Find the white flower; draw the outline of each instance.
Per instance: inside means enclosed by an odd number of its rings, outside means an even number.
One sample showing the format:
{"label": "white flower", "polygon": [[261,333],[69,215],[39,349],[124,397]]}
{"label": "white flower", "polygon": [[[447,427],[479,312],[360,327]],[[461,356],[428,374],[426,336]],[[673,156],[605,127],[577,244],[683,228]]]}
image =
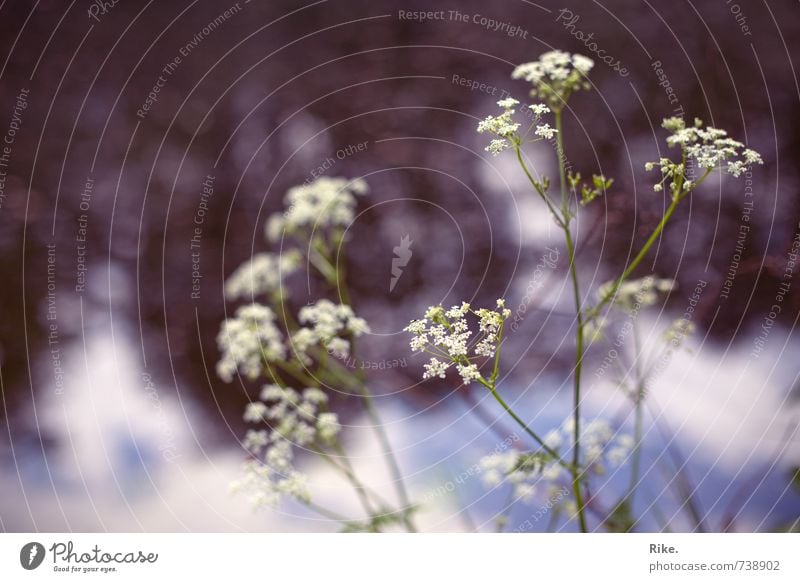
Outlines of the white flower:
{"label": "white flower", "polygon": [[266,405],[262,402],[250,402],[246,407],[243,419],[247,422],[263,422],[267,409]]}
{"label": "white flower", "polygon": [[423,375],[423,379],[427,379],[437,377],[444,379],[446,376],[446,371],[450,366],[450,364],[445,363],[434,357],[424,366],[425,370]]}
{"label": "white flower", "polygon": [[248,430],[244,439],[243,446],[249,451],[257,455],[269,442],[267,431],[263,430]]}
{"label": "white flower", "polygon": [[[626,311],[637,312],[642,308],[655,304],[658,300],[658,293],[667,293],[674,289],[675,283],[672,279],[659,279],[652,276],[647,276],[642,278],[624,281],[617,289],[615,295],[612,299],[616,306]],[[614,281],[609,281],[599,287],[597,293],[598,299],[603,300],[613,289]]]}
{"label": "white flower", "polygon": [[529,483],[521,483],[516,485],[514,489],[514,493],[515,497],[522,499],[524,501],[529,501],[533,498],[536,491],[536,487]]}
{"label": "white flower", "polygon": [[511,97],[508,97],[497,102],[497,105],[505,109],[512,109],[521,102]]}
{"label": "white flower", "polygon": [[696,329],[694,323],[687,319],[683,318],[679,318],[673,322],[664,334],[663,339],[674,347],[680,346],[688,335],[691,335]]}
{"label": "white flower", "polygon": [[302,396],[305,401],[313,404],[318,405],[326,403],[328,399],[327,395],[321,390],[317,388],[306,388],[303,392]]}
{"label": "white flower", "polygon": [[511,144],[505,139],[493,139],[490,143],[484,150],[495,155],[497,155],[503,151],[509,148]]}
{"label": "white flower", "polygon": [[255,508],[276,506],[282,496],[289,496],[306,502],[311,499],[307,486],[307,478],[293,468],[291,462],[291,449],[273,446],[263,460],[257,459],[248,460],[243,465],[243,474],[240,480],[231,484],[230,490],[234,493],[246,493]]}
{"label": "white flower", "polygon": [[550,431],[544,436],[543,440],[545,444],[549,447],[553,449],[558,449],[561,445],[563,443],[563,439],[560,432],[554,429]]}
{"label": "white flower", "polygon": [[[760,155],[740,142],[729,138],[726,131],[708,126],[704,128],[702,120],[696,119],[692,127],[688,127],[681,117],[671,117],[663,120],[662,126],[672,134],[666,140],[670,147],[680,146],[688,160],[695,162],[699,167],[709,170],[724,166],[725,171],[734,177],[738,177],[749,170],[752,165],[764,163]],[[685,177],[685,168],[683,164],[673,162],[667,158],[662,158],[659,163],[664,177],[655,191],[661,191],[660,185],[669,179],[674,197],[678,189],[677,180],[683,180],[683,190],[689,191],[694,184]],[[649,161],[645,166],[648,171],[657,165]]]}
{"label": "white flower", "polygon": [[269,253],[257,253],[249,260],[244,263],[230,276],[225,285],[225,297],[231,301],[239,298],[253,299],[256,295],[271,293],[280,290],[284,278],[299,268],[300,260],[300,254],[296,251],[290,251],[281,256]]}
{"label": "white flower", "polygon": [[341,338],[335,337],[327,342],[326,347],[331,354],[340,359],[347,359],[349,356],[350,346],[350,342]]}
{"label": "white flower", "polygon": [[[503,323],[511,315],[511,311],[505,307],[503,300],[498,300],[496,310],[482,309],[473,312],[469,303],[463,302],[446,310],[440,306],[429,307],[423,319],[411,321],[405,330],[415,335],[409,343],[413,351],[428,351],[446,356],[449,362],[433,357],[425,367],[424,379],[436,377],[444,378],[447,369],[454,363],[465,384],[482,378],[477,366],[472,362],[472,358],[482,358],[495,356]],[[467,319],[470,314],[474,315],[478,322],[479,335],[474,344],[470,345],[472,334]]]}
{"label": "white flower", "polygon": [[557,131],[555,128],[551,128],[549,124],[542,124],[537,126],[534,133],[536,135],[546,139],[552,139]]}
{"label": "white flower", "polygon": [[326,412],[320,414],[317,420],[317,426],[316,426],[319,437],[322,441],[329,442],[334,439],[341,429],[341,427],[338,421],[338,416],[334,413]]}
{"label": "white flower", "polygon": [[579,54],[574,54],[572,57],[572,63],[575,69],[579,71],[584,74],[588,73],[592,69],[594,65],[594,61],[589,58]]}
{"label": "white flower", "polygon": [[263,387],[261,393],[262,402],[248,403],[245,413],[245,420],[252,422],[266,421],[272,428],[271,432],[248,430],[243,443],[244,448],[255,457],[244,463],[242,479],[231,485],[232,491],[249,493],[251,501],[255,506],[274,506],[284,495],[306,502],[310,499],[306,477],[293,467],[293,446],[304,447],[312,443],[322,446],[332,445],[341,429],[337,414],[319,409],[327,402],[327,397],[320,389],[313,387],[307,388],[300,393],[292,388],[271,384]]}
{"label": "white flower", "polygon": [[469,365],[457,365],[457,370],[459,374],[462,378],[465,384],[470,384],[474,380],[478,380],[482,378],[481,374],[476,365],[474,363]]}
{"label": "white flower", "polygon": [[563,107],[565,101],[573,91],[590,88],[585,77],[595,64],[592,60],[579,54],[572,55],[558,50],[543,53],[537,61],[522,64],[516,67],[512,73],[512,79],[523,79],[534,85],[530,95],[540,97],[552,107],[559,108]]}
{"label": "white flower", "polygon": [[251,380],[257,378],[264,369],[264,363],[285,359],[286,352],[281,333],[274,322],[276,316],[269,307],[254,303],[237,308],[234,318],[225,320],[217,337],[217,343],[222,355],[217,367],[218,375],[226,382],[232,381],[234,373],[238,370]]}
{"label": "white flower", "polygon": [[266,229],[267,238],[272,241],[278,240],[282,234],[295,235],[302,231],[308,232],[312,229],[319,229],[327,227],[346,227],[352,222],[356,203],[355,196],[365,194],[368,190],[366,182],[360,179],[350,180],[343,178],[335,178],[323,176],[307,184],[296,186],[288,190],[284,200],[287,209],[282,216],[276,215],[268,221]]}
{"label": "white flower", "polygon": [[349,356],[350,342],[339,336],[349,334],[358,337],[370,331],[366,321],[356,315],[348,305],[336,304],[326,299],[321,299],[315,304],[301,308],[298,314],[298,321],[305,326],[298,330],[292,335],[291,342],[296,355],[304,362],[308,361],[307,352],[312,346],[321,345],[337,358],[345,359]]}
{"label": "white flower", "polygon": [[539,116],[551,112],[550,108],[543,104],[533,104],[528,106],[535,115]]}
{"label": "white flower", "polygon": [[483,121],[479,122],[477,129],[477,133],[491,133],[503,138],[509,138],[515,135],[521,124],[512,121],[514,110],[507,110],[498,116],[487,116]]}

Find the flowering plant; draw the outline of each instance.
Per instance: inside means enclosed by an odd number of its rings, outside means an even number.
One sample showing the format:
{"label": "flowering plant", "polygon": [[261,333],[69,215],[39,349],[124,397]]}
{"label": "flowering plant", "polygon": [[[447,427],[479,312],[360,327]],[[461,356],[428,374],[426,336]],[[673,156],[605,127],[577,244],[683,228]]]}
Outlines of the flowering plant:
{"label": "flowering plant", "polygon": [[[511,483],[514,499],[531,500],[539,490],[557,488],[559,504],[552,518],[572,521],[580,531],[590,531],[589,512],[597,516],[596,526],[618,532],[635,529],[635,492],[640,479],[644,405],[650,367],[637,365],[634,378],[619,378],[619,386],[630,400],[635,418],[633,434],[624,433],[603,418],[587,419],[581,414],[583,365],[590,344],[603,341],[608,324],[618,313],[632,320],[635,358],[645,360],[635,327],[635,315],[673,289],[676,282],[649,273],[637,279],[632,277],[681,204],[715,169],[736,177],[762,161],[758,153],[697,119],[689,126],[680,118],[664,119],[668,147],[680,150],[676,160],[667,156],[645,165],[646,170],[661,170],[653,191],[666,195],[663,216],[619,274],[590,293],[583,287],[576,263],[577,243],[572,224],[580,211],[608,193],[614,181],[599,173],[587,182],[567,168],[562,117],[571,95],[591,89],[588,75],[594,66],[590,58],[555,50],[543,54],[539,60],[518,66],[511,75],[530,84],[529,94],[538,101],[525,106],[511,96],[496,102],[502,111],[479,122],[476,131],[492,136],[485,150],[496,156],[512,149],[524,177],[562,233],[574,310],[574,365],[571,372],[572,404],[570,415],[546,433],[535,429],[502,397],[504,325],[512,314],[501,297],[492,309],[463,303],[451,306],[433,305],[407,326],[412,351],[426,354],[422,380],[442,381],[450,376],[485,389],[530,438],[530,444],[484,457],[478,464],[486,484],[494,488]],[[217,340],[222,356],[216,371],[228,383],[238,375],[249,381],[265,379],[259,398],[248,405],[243,418],[256,426],[245,435],[244,446],[249,456],[236,490],[249,492],[256,505],[270,505],[287,496],[340,523],[345,531],[382,531],[396,525],[415,532],[414,514],[418,507],[411,502],[392,445],[382,425],[364,374],[353,374],[341,363],[354,352],[357,339],[371,330],[349,303],[344,265],[334,262],[358,199],[369,191],[363,179],[324,178],[290,189],[285,198],[286,210],[269,218],[266,229],[267,241],[289,243],[290,250],[279,256],[260,252],[234,272],[224,288],[229,299],[247,301],[222,326]],[[345,451],[338,416],[330,409],[326,386],[359,398],[371,420],[395,483],[397,504],[391,504],[361,480]],[[365,515],[353,518],[317,504],[295,460],[298,449],[321,458],[346,478],[358,496]],[[339,303],[323,297],[292,314],[285,280],[304,268],[318,275],[341,298]],[[630,464],[630,485],[623,495],[604,508],[593,494],[593,480],[624,464]],[[534,141],[552,144],[558,163],[558,177],[552,180],[531,170],[524,148]],[[671,348],[678,347],[694,326],[683,318],[668,329],[664,338]],[[692,509],[691,496],[682,505]]]}

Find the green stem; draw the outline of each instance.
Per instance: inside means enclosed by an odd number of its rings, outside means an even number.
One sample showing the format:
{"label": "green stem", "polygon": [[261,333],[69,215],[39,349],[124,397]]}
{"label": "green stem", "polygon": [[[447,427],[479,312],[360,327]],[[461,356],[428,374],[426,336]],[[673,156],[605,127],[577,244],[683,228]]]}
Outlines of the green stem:
{"label": "green stem", "polygon": [[515,145],[515,151],[518,161],[529,181],[541,198],[545,203],[559,226],[564,228],[564,223],[558,212],[553,205],[546,193],[541,189],[539,184],[535,180],[528,169],[522,157],[519,145]]}
{"label": "green stem", "polygon": [[637,267],[645,257],[652,246],[659,237],[670,219],[674,213],[682,197],[675,197],[668,208],[657,226],[633,260],[629,264],[621,276],[617,279],[609,290],[601,299],[599,303],[590,311],[590,317],[596,316],[600,309],[612,299],[621,285]]}
{"label": "green stem", "polygon": [[354,489],[364,510],[370,520],[374,517],[375,511],[370,500],[365,487],[360,481],[353,470],[347,458],[337,442],[333,448],[342,460],[342,465],[336,462],[323,450],[315,447],[311,447],[323,460],[342,473]]}
{"label": "green stem", "polygon": [[563,140],[562,121],[562,110],[559,108],[554,111],[556,134],[556,151],[558,158],[560,186],[562,205],[562,215],[564,218],[564,222],[568,222],[569,206],[569,202],[567,194],[565,160]]}
{"label": "green stem", "polygon": [[636,489],[638,485],[641,465],[641,453],[643,426],[643,409],[644,387],[645,379],[642,374],[640,360],[641,356],[640,351],[641,347],[637,323],[634,320],[633,327],[634,353],[635,383],[634,405],[635,409],[634,440],[634,447],[632,452],[631,475],[628,493],[626,497],[627,503],[632,511]]}
{"label": "green stem", "polygon": [[600,302],[587,313],[587,319],[591,319],[597,315],[602,307],[610,301],[615,295],[620,286],[630,275],[642,261],[652,246],[659,237],[675,211],[678,205],[687,195],[701,184],[712,171],[708,170],[693,184],[689,190],[682,191],[684,179],[679,180],[679,194],[672,196],[672,200],[670,204],[656,228],[651,234],[639,252],[622,274],[615,282],[606,294],[601,298]]}
{"label": "green stem", "polygon": [[479,382],[489,389],[494,397],[504,409],[525,431],[531,437],[550,455],[562,466],[572,472],[572,468],[569,463],[563,460],[557,452],[546,444],[541,437],[528,427],[526,423],[515,413],[500,395],[493,385],[481,379]]}
{"label": "green stem", "polygon": [[576,498],[576,503],[581,532],[588,532],[585,516],[583,495],[581,490],[580,453],[580,415],[582,366],[584,354],[584,325],[579,284],[575,259],[575,248],[568,225],[564,229],[568,254],[570,274],[572,282],[577,324],[576,335],[576,358],[573,376],[574,381],[573,400],[573,418],[574,430],[573,437],[574,441],[572,466],[573,488]]}
{"label": "green stem", "polygon": [[377,409],[372,401],[373,395],[365,384],[361,386],[361,392],[365,409],[370,419],[384,454],[394,482],[394,487],[402,505],[403,521],[408,531],[413,532],[417,531],[407,511],[411,508],[410,500],[404,484],[404,479],[394,452]]}
{"label": "green stem", "polygon": [[[373,395],[366,384],[366,379],[362,370],[356,376],[359,381],[356,390],[360,393],[367,414],[386,458],[387,464],[394,481],[394,486],[399,499],[403,505],[402,512],[404,525],[409,532],[416,532],[417,530],[408,514],[411,504],[397,460],[377,409],[372,401]],[[337,258],[335,267],[322,252],[317,252],[323,263],[333,271],[329,276],[323,272],[329,283],[336,287],[342,304],[350,305],[350,299],[346,283],[345,266],[344,261]],[[354,337],[351,341],[351,356],[354,357],[355,351],[355,341]]]}
{"label": "green stem", "polygon": [[554,110],[556,130],[556,152],[558,157],[559,179],[562,203],[561,212],[569,263],[569,267],[576,317],[576,346],[575,365],[573,373],[573,417],[574,431],[573,435],[572,484],[575,497],[579,524],[581,532],[588,532],[581,483],[580,456],[580,416],[582,367],[584,354],[584,327],[582,303],[575,256],[575,246],[570,229],[570,219],[571,213],[566,178],[565,155],[562,116],[561,108]]}

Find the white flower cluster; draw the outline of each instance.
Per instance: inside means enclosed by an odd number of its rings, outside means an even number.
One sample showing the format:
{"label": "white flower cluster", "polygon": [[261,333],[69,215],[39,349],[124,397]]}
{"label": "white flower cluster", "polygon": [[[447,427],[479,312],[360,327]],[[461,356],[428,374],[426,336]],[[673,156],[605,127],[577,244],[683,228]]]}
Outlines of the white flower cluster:
{"label": "white flower cluster", "polygon": [[[580,428],[580,444],[582,455],[580,462],[581,470],[585,472],[592,471],[598,474],[604,473],[606,464],[612,467],[620,466],[630,455],[635,444],[632,436],[626,433],[617,435],[606,420],[596,419],[588,421],[582,418]],[[570,417],[563,423],[559,429],[555,429],[546,434],[543,440],[549,446],[555,450],[571,450],[574,444],[574,418]]]}
{"label": "white flower cluster", "polygon": [[244,414],[244,420],[253,423],[267,422],[271,429],[248,430],[243,445],[255,457],[245,462],[242,479],[232,484],[231,489],[236,492],[245,491],[250,493],[252,503],[256,506],[275,506],[282,496],[294,497],[302,501],[309,501],[307,477],[294,468],[292,445],[305,446],[314,443],[326,445],[333,442],[340,430],[337,414],[322,410],[328,397],[318,388],[307,388],[301,393],[291,388],[286,388],[276,385],[267,385],[261,390],[260,401],[249,403]]}
{"label": "white flower cluster", "polygon": [[249,431],[244,445],[254,454],[258,454],[263,446],[283,440],[302,446],[319,441],[325,444],[332,442],[340,430],[336,413],[322,411],[328,400],[327,395],[318,388],[307,388],[300,393],[292,388],[271,384],[263,387],[260,396],[260,400],[249,403],[244,414],[244,421],[257,423],[267,422],[273,427],[270,436],[264,431]]}
{"label": "white flower cluster", "polygon": [[[632,312],[654,304],[658,301],[658,293],[667,293],[675,289],[675,281],[670,279],[662,279],[649,275],[643,278],[623,281],[616,291],[613,301],[616,306],[626,311]],[[603,284],[597,289],[597,296],[601,301],[612,291],[615,281],[610,281]]]}
{"label": "white flower cluster", "polygon": [[270,447],[268,454],[263,461],[259,459],[250,459],[243,464],[241,478],[230,485],[230,493],[247,493],[250,501],[255,508],[270,507],[275,507],[283,496],[292,497],[305,502],[310,500],[307,476],[294,468],[292,463],[293,457],[291,447],[288,442],[284,441]]}
{"label": "white flower cluster", "polygon": [[[520,103],[516,99],[509,97],[496,102],[504,111],[498,116],[489,116],[479,123],[477,129],[478,133],[489,133],[496,136],[485,149],[488,152],[497,155],[515,144],[519,144],[522,139],[518,133],[521,124],[514,121],[515,107]],[[544,139],[551,139],[557,131],[548,124],[539,124],[542,115],[551,111],[546,105],[540,104],[528,105],[533,117],[531,127],[535,126],[534,135]]]}
{"label": "white flower cluster", "polygon": [[338,358],[345,359],[349,356],[350,342],[340,336],[344,334],[350,334],[356,338],[370,331],[369,326],[363,318],[357,317],[350,306],[334,303],[326,299],[321,299],[317,303],[301,308],[298,315],[298,321],[305,326],[294,333],[291,338],[292,346],[297,356],[304,361],[308,361],[307,350],[313,346],[320,345]]}
{"label": "white flower cluster", "polygon": [[525,501],[532,501],[539,487],[557,482],[566,473],[562,466],[546,457],[539,455],[512,450],[507,451],[484,457],[479,462],[479,466],[482,470],[482,480],[486,486],[495,487],[506,481],[513,486],[515,498]]}
{"label": "white flower cluster", "polygon": [[571,93],[581,89],[590,89],[586,78],[589,72],[594,67],[594,62],[587,57],[577,54],[571,55],[565,51],[555,50],[542,54],[538,61],[525,63],[516,67],[512,74],[512,79],[523,79],[533,84],[531,95],[542,99],[555,109],[561,109]]}
{"label": "white flower cluster", "polygon": [[485,149],[492,154],[497,155],[506,149],[511,146],[511,141],[518,140],[517,133],[520,127],[520,123],[514,122],[513,117],[516,111],[515,108],[520,102],[510,97],[496,102],[504,110],[499,116],[488,116],[478,124],[477,133],[489,133],[496,136]]}
{"label": "white flower cluster", "polygon": [[258,295],[273,293],[279,291],[285,278],[299,268],[301,256],[297,250],[291,250],[281,255],[263,252],[254,254],[252,258],[244,263],[230,276],[225,285],[225,295],[228,300],[234,300],[242,298],[252,300]]}
{"label": "white flower cluster", "polygon": [[287,209],[284,213],[271,216],[266,225],[267,238],[272,241],[277,241],[284,235],[293,235],[313,229],[321,229],[327,227],[345,227],[353,221],[356,196],[368,193],[368,187],[365,181],[361,179],[332,178],[323,176],[309,183],[293,187],[287,193],[284,200]]}
{"label": "white flower cluster", "polygon": [[[454,306],[447,310],[440,306],[430,307],[426,312],[423,319],[412,321],[404,330],[415,335],[410,343],[412,350],[429,353],[433,356],[425,366],[424,379],[437,377],[446,378],[446,372],[451,366],[455,367],[466,385],[475,380],[481,381],[482,375],[472,358],[490,358],[495,356],[504,322],[512,313],[505,306],[504,300],[498,298],[496,310],[484,309],[472,310],[470,304],[464,302],[459,306]],[[468,313],[477,317],[479,333],[476,340],[470,344],[472,332],[467,321]]]}
{"label": "white flower cluster", "polygon": [[[560,485],[562,481],[570,478],[566,469],[553,458],[545,453],[530,453],[511,449],[482,458],[479,464],[483,471],[482,479],[487,486],[494,487],[505,481],[513,485],[515,497],[527,501],[533,498],[539,488],[544,485],[548,490],[553,485]],[[621,465],[629,456],[634,446],[634,439],[626,433],[615,437],[614,431],[606,421],[597,419],[581,423],[581,447],[583,454],[581,461],[581,470],[602,474],[605,470],[605,464],[614,467]],[[544,442],[551,448],[557,451],[561,449],[569,451],[572,447],[574,432],[574,421],[570,418],[560,427],[549,432],[544,438]]]}
{"label": "white flower cluster", "polygon": [[281,332],[275,324],[275,315],[271,308],[255,303],[238,307],[234,317],[224,321],[217,336],[217,343],[222,356],[217,365],[217,373],[226,382],[230,382],[237,370],[252,380],[257,378],[264,370],[264,363],[285,359],[286,353]]}
{"label": "white flower cluster", "polygon": [[696,326],[691,320],[684,318],[679,318],[674,321],[665,332],[663,336],[664,341],[674,348],[680,347],[686,338],[688,336],[692,334],[696,331]]}
{"label": "white flower cluster", "polygon": [[[702,120],[695,118],[693,126],[687,127],[685,121],[679,117],[672,117],[663,120],[662,126],[672,134],[666,139],[669,147],[681,147],[689,160],[693,160],[698,166],[707,170],[711,170],[724,164],[723,170],[736,178],[748,171],[753,164],[763,164],[761,157],[756,151],[746,148],[744,144],[728,137],[727,131],[711,127],[703,127]],[[678,176],[683,177],[685,168],[683,164],[677,164],[666,158],[661,158],[658,163],[650,162],[645,165],[646,170],[651,170],[658,166],[663,176],[661,181],[654,186],[655,191],[661,191],[666,180],[671,180],[673,184]],[[693,183],[687,179],[683,185],[684,190],[689,190]]]}

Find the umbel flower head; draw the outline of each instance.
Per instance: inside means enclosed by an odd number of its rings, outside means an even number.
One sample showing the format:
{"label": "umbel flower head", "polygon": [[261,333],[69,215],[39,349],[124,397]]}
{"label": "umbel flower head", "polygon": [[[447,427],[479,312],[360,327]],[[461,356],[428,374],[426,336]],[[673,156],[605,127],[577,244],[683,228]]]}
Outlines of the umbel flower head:
{"label": "umbel flower head", "polygon": [[291,388],[272,384],[263,386],[259,400],[249,403],[244,414],[244,421],[268,427],[252,429],[247,432],[243,446],[253,457],[244,463],[242,478],[231,485],[232,492],[244,492],[250,495],[251,501],[256,507],[273,506],[285,495],[306,502],[310,500],[306,477],[293,466],[293,446],[327,446],[334,442],[341,428],[336,414],[325,410],[327,395],[317,388],[307,388],[301,393]]}
{"label": "umbel flower head", "polygon": [[356,196],[368,193],[367,183],[361,179],[332,178],[323,176],[307,184],[300,185],[289,189],[284,199],[287,209],[284,213],[271,216],[266,225],[266,236],[271,241],[277,241],[284,235],[293,236],[302,233],[310,233],[312,229],[320,230],[329,227],[343,228],[350,224],[354,217],[354,209],[356,205]]}
{"label": "umbel flower head", "polygon": [[256,296],[271,294],[280,291],[284,280],[287,276],[296,271],[300,265],[301,255],[297,250],[290,250],[280,255],[264,252],[254,254],[252,258],[240,265],[228,279],[225,285],[225,296],[227,300],[246,299],[253,300]]}
{"label": "umbel flower head", "polygon": [[[620,284],[616,291],[613,301],[615,306],[625,311],[632,312],[638,311],[642,308],[653,305],[658,301],[659,293],[667,294],[675,288],[675,281],[671,279],[662,279],[650,275],[637,279],[627,280]],[[598,297],[601,301],[612,291],[615,281],[610,281],[601,285],[596,292]]]}
{"label": "umbel flower head", "polygon": [[516,99],[509,97],[496,102],[504,111],[499,116],[488,116],[477,125],[477,133],[488,133],[496,136],[484,150],[496,155],[510,147],[521,144],[533,130],[535,138],[528,141],[535,141],[539,139],[552,139],[556,133],[555,129],[550,127],[549,123],[539,124],[543,115],[551,111],[546,105],[540,104],[529,105],[531,121],[530,126],[523,135],[519,131],[521,124],[515,121],[516,106],[520,104]]}
{"label": "umbel flower head", "polygon": [[539,60],[522,64],[516,67],[511,75],[513,79],[523,79],[533,85],[530,95],[543,101],[555,110],[561,110],[572,92],[583,89],[588,90],[590,86],[587,80],[587,75],[594,65],[592,60],[582,55],[576,54],[571,55],[565,51],[554,50],[545,53],[540,56]]}
{"label": "umbel flower head", "polygon": [[668,146],[681,148],[687,164],[674,162],[668,158],[662,158],[657,162],[648,162],[644,168],[649,171],[659,167],[663,178],[653,187],[657,193],[668,183],[674,197],[679,195],[678,188],[687,193],[694,185],[687,173],[686,165],[692,164],[709,172],[717,167],[736,178],[749,170],[753,164],[764,164],[761,156],[754,150],[746,148],[744,144],[728,137],[727,131],[708,126],[704,128],[702,120],[695,118],[693,126],[688,126],[681,117],[672,117],[663,120],[662,126],[670,132],[667,142]]}
{"label": "umbel flower head", "polygon": [[299,312],[298,316],[299,322],[304,325],[292,335],[292,346],[297,357],[306,362],[310,361],[306,353],[313,346],[321,346],[338,358],[345,359],[349,356],[350,342],[340,336],[351,335],[355,338],[371,331],[364,318],[357,317],[350,306],[341,304],[335,304],[327,299],[321,299],[315,304],[303,307]]}
{"label": "umbel flower head", "polygon": [[[455,367],[466,385],[475,380],[486,382],[474,361],[496,356],[504,322],[512,313],[505,306],[504,300],[498,298],[496,309],[492,310],[483,308],[476,311],[466,302],[446,310],[441,306],[430,307],[426,312],[423,319],[412,321],[404,330],[415,335],[410,344],[412,350],[428,353],[433,356],[425,366],[424,379],[436,377],[445,379],[448,368]],[[468,314],[477,319],[478,335],[470,342],[473,333],[467,320]]]}
{"label": "umbel flower head", "polygon": [[226,382],[231,382],[237,370],[253,381],[263,372],[265,362],[285,359],[286,351],[281,333],[275,323],[275,315],[271,308],[255,303],[238,307],[234,317],[224,321],[217,336],[217,343],[222,356],[217,365],[217,373]]}
{"label": "umbel flower head", "polygon": [[[483,457],[478,464],[482,471],[482,479],[487,486],[495,487],[506,481],[514,487],[514,496],[525,501],[531,501],[539,490],[549,491],[553,486],[563,487],[571,478],[565,468],[553,457],[545,452],[524,452],[513,449]],[[631,453],[634,443],[633,438],[627,434],[616,435],[608,423],[600,418],[587,422],[582,421],[580,438],[582,455],[580,461],[581,472],[588,474],[588,470],[596,474],[603,474],[607,467],[616,467],[622,464]],[[574,421],[571,417],[559,427],[547,433],[543,441],[553,450],[571,450],[574,437]]]}

